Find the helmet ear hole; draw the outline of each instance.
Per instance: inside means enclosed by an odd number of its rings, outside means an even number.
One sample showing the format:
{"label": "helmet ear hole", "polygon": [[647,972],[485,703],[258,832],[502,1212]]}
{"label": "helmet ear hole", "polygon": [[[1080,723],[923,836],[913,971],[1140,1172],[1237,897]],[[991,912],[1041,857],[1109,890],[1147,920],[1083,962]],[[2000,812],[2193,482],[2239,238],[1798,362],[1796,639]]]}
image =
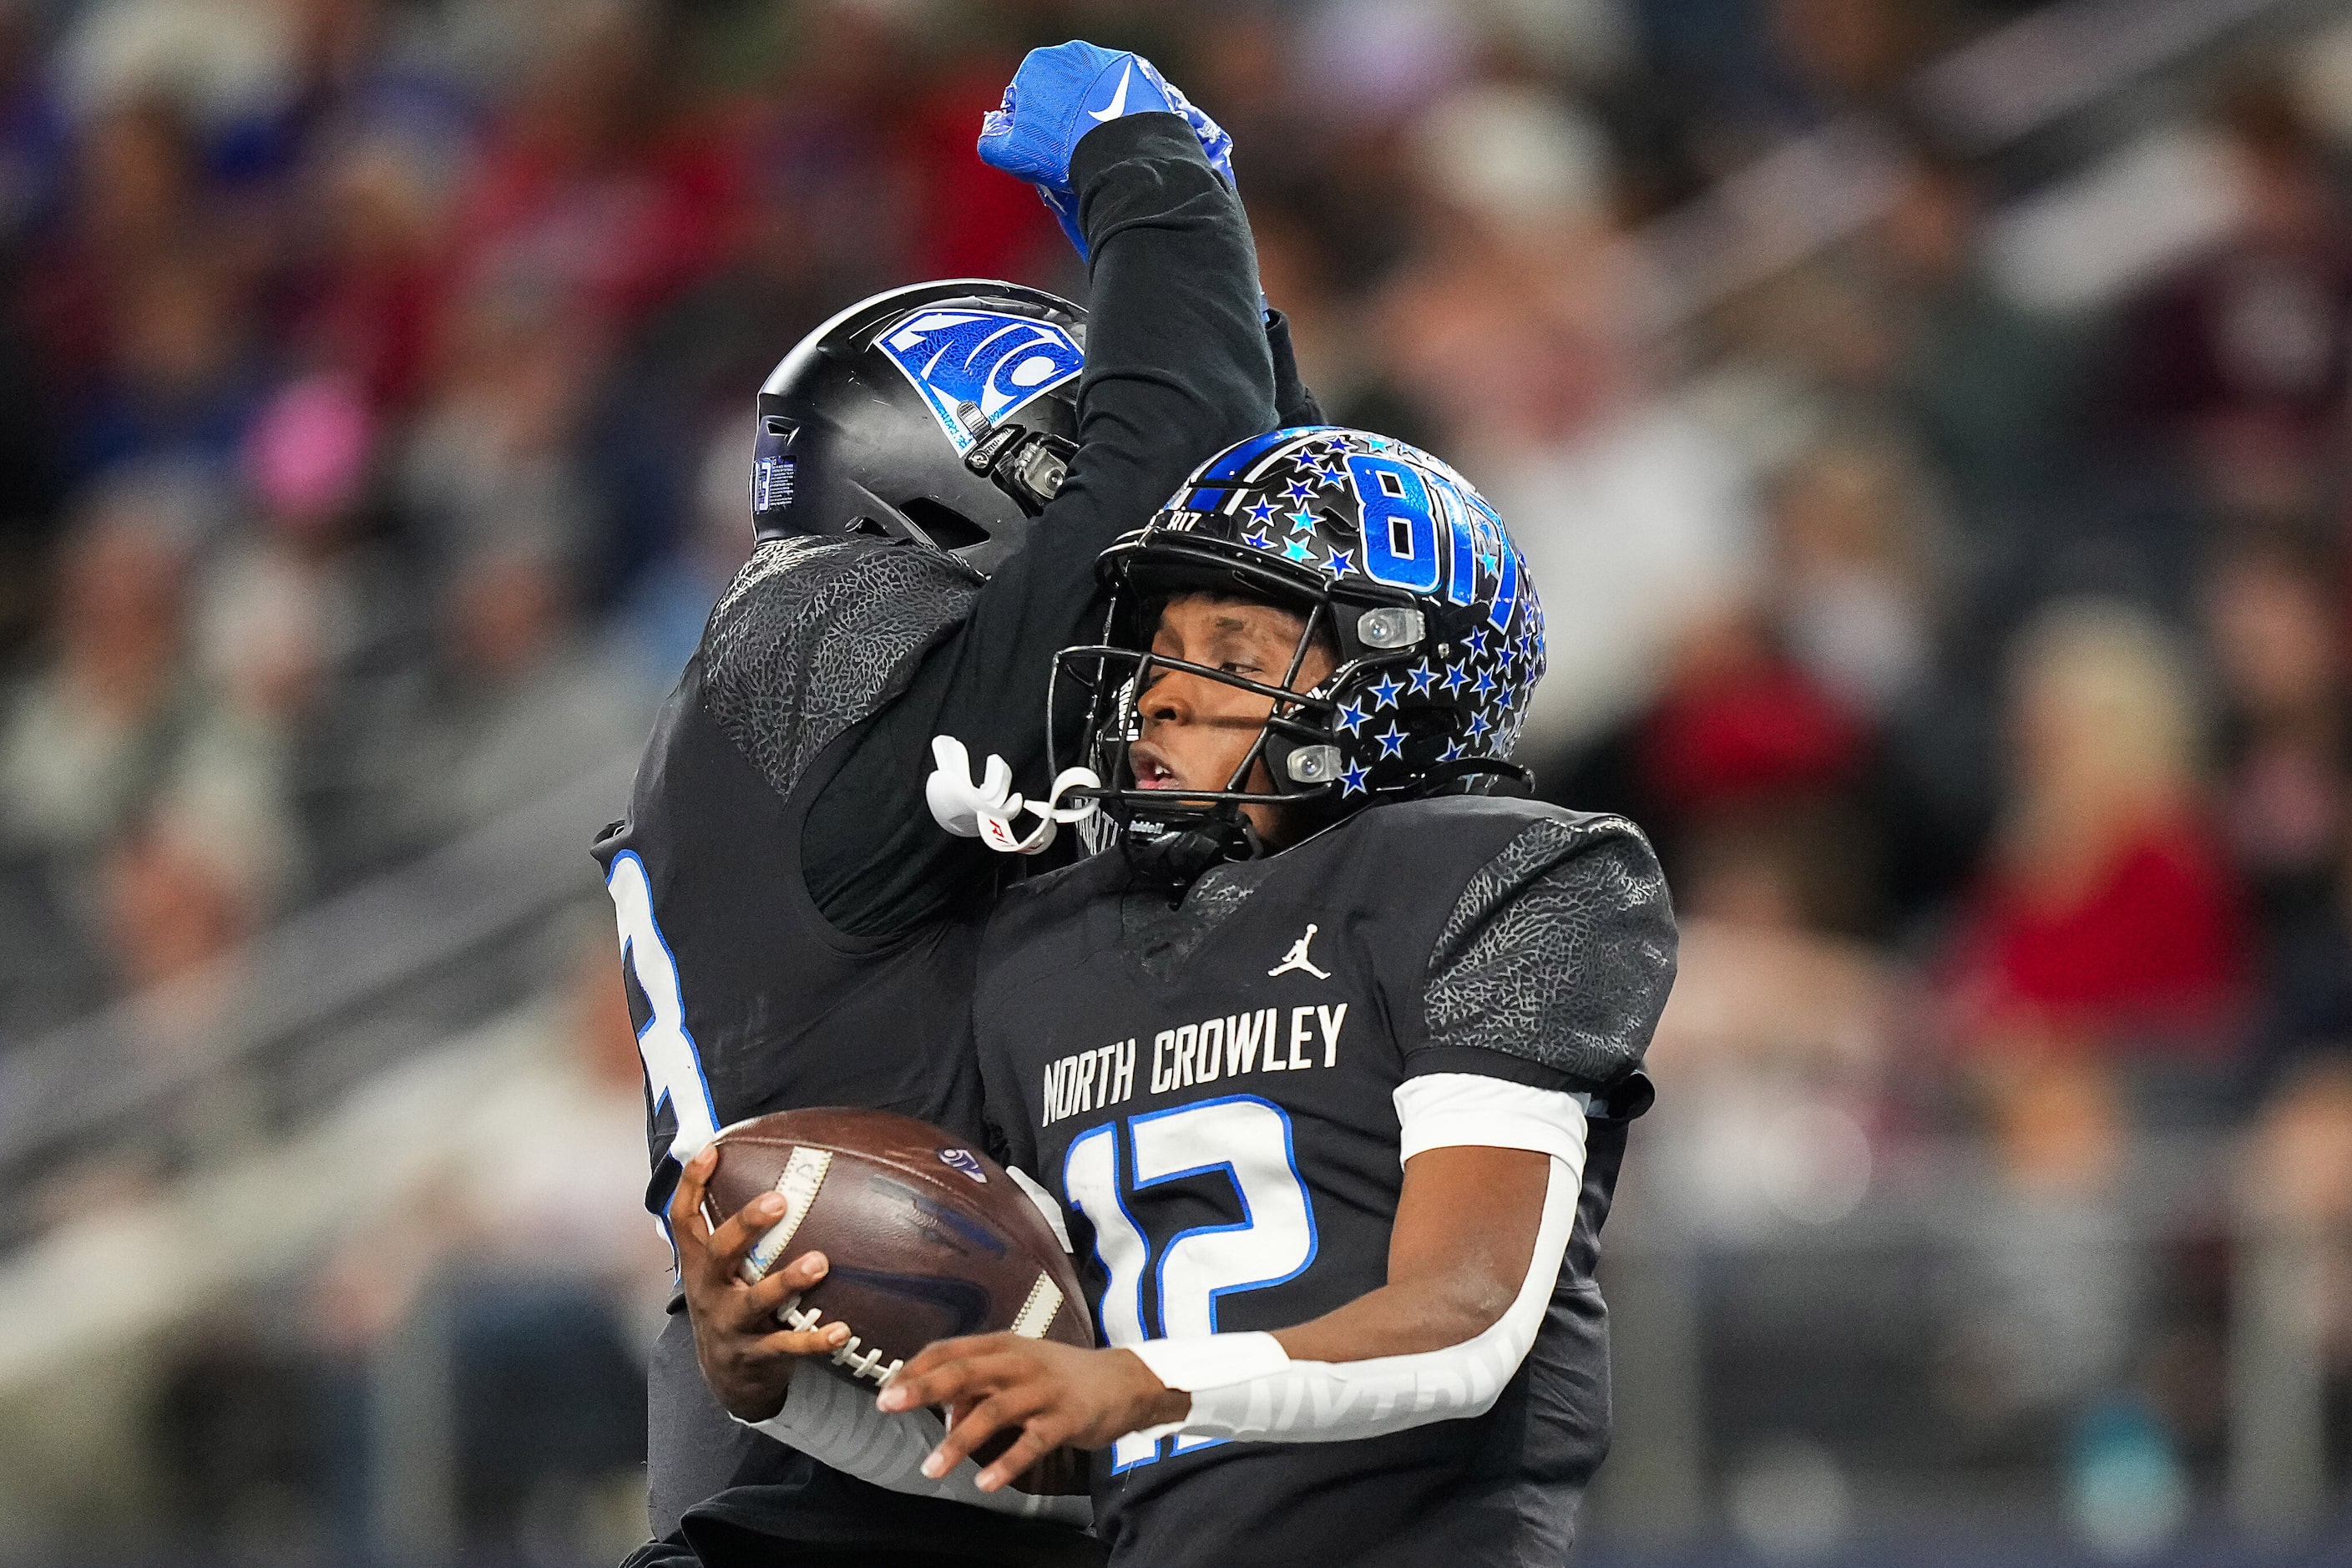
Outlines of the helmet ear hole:
{"label": "helmet ear hole", "polygon": [[898,510],[935,546],[943,551],[954,551],[986,542],[992,537],[987,529],[962,513],[929,497],[918,497],[899,503]]}

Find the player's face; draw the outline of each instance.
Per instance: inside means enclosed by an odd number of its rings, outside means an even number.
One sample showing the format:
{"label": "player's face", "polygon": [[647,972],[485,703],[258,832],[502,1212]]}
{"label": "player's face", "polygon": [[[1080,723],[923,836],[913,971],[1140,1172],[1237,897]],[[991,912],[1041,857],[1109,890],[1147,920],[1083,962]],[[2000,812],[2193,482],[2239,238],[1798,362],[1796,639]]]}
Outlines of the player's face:
{"label": "player's face", "polygon": [[[1229,789],[1273,708],[1272,700],[1187,672],[1155,669],[1139,701],[1143,733],[1129,752],[1138,787],[1173,792]],[[1284,686],[1307,623],[1302,616],[1268,605],[1191,595],[1171,600],[1161,614],[1151,649],[1159,655],[1223,670],[1264,685]],[[1289,688],[1307,690],[1330,674],[1334,659],[1322,647],[1310,646]],[[1281,843],[1280,807],[1252,804],[1242,807],[1261,837],[1273,845]],[[1239,786],[1251,793],[1273,794],[1272,778],[1261,758]]]}

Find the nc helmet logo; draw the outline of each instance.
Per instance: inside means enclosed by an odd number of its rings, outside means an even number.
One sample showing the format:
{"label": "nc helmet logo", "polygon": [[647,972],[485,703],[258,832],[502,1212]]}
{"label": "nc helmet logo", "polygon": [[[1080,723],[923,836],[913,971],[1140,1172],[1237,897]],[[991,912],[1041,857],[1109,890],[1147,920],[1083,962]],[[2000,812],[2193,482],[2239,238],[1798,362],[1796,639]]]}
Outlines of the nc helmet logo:
{"label": "nc helmet logo", "polygon": [[945,1148],[937,1152],[941,1163],[975,1182],[985,1185],[988,1178],[977,1156],[963,1148]]}
{"label": "nc helmet logo", "polygon": [[891,331],[879,346],[919,393],[959,453],[970,450],[980,430],[1077,375],[1083,365],[1083,350],[1060,325],[1019,315],[977,310],[926,311]]}

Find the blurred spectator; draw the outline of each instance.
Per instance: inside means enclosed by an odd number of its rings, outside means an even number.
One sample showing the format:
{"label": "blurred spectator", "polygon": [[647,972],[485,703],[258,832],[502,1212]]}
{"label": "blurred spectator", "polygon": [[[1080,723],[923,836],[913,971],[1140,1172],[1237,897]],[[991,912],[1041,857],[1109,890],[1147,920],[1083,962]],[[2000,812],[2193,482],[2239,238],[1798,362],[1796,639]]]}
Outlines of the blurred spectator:
{"label": "blurred spectator", "polygon": [[1855,440],[1824,445],[1808,453],[1778,478],[1769,494],[1778,618],[1792,655],[1830,691],[1855,710],[1880,719],[1916,696],[1930,675],[1936,628],[1932,595],[1934,535],[1920,478],[1887,444]]}
{"label": "blurred spectator", "polygon": [[2004,295],[1985,267],[1982,233],[1990,198],[1982,174],[1949,161],[1923,155],[1908,173],[1876,237],[1879,265],[1892,294],[1885,306],[1893,337],[1885,368],[1890,407],[1903,417],[1962,510],[1958,521],[1973,535],[2001,532],[2000,544],[2014,550],[2012,514],[2025,505],[2034,489],[2051,483],[2071,442],[2081,437],[2082,326],[2027,311]]}
{"label": "blurred spectator", "polygon": [[194,700],[181,658],[190,540],[171,511],[126,488],[93,498],[58,563],[57,645],[41,675],[21,691],[0,737],[0,800],[9,837],[17,845],[62,858],[90,856],[156,792]]}
{"label": "blurred spectator", "polygon": [[0,727],[0,864],[5,864],[7,896],[0,907],[8,940],[0,942],[0,992],[7,1006],[5,1037],[16,1037],[101,1000],[113,988],[93,876],[110,844],[132,827],[181,773],[205,699],[182,658],[192,506],[156,475],[91,496],[58,563],[54,640],[36,672],[15,690]]}
{"label": "blurred spectator", "polygon": [[257,929],[262,910],[250,864],[237,854],[240,845],[179,814],[159,810],[117,840],[106,861],[102,886],[111,954],[125,992],[143,991],[195,974],[212,961],[229,953]]}
{"label": "blurred spectator", "polygon": [[2324,913],[2329,906],[2346,839],[2347,788],[2352,788],[2352,689],[2347,689],[2342,595],[2326,554],[2282,537],[2262,537],[2224,550],[2205,587],[2205,620],[2223,701],[2223,816],[2237,859],[2273,933]]}
{"label": "blurred spectator", "polygon": [[580,6],[550,15],[535,28],[521,81],[488,144],[457,218],[456,291],[467,299],[492,292],[534,296],[577,337],[590,340],[634,320],[707,272],[723,244],[731,172],[715,142],[681,114],[667,64],[677,41],[674,22],[655,7],[615,4]]}
{"label": "blurred spectator", "polygon": [[243,436],[257,394],[246,331],[248,324],[239,282],[224,266],[202,256],[161,262],[128,281],[121,295],[109,375],[97,390],[74,447],[84,470],[98,470],[132,459],[179,458],[227,464]]}
{"label": "blurred spectator", "polygon": [[1895,972],[1877,952],[1837,932],[1850,925],[1864,866],[1858,864],[1834,817],[1819,813],[1771,811],[1724,814],[1691,837],[1676,875],[1681,956],[1675,985],[1650,1058],[1664,1084],[1708,1072],[1739,1071],[1773,1075],[1866,1105],[1877,1094],[1896,1040],[1898,992]]}
{"label": "blurred spectator", "polygon": [[1635,725],[1633,740],[1643,795],[1654,805],[1662,827],[1692,823],[1727,810],[1831,795],[1859,779],[1868,734],[1859,713],[1781,650],[1769,624],[1757,612],[1731,611],[1690,628],[1672,655],[1659,697]]}
{"label": "blurred spectator", "polygon": [[441,300],[440,236],[442,200],[411,148],[391,135],[357,138],[338,151],[320,178],[319,251],[306,268],[289,336],[308,357],[355,378],[377,410],[404,414],[421,391]]}
{"label": "blurred spectator", "polygon": [[[2317,1346],[2329,1405],[2339,1408],[2352,1377],[2352,1033],[2339,1032],[2326,1047],[2312,1051],[2292,1065],[2246,1132],[2239,1172],[2238,1205],[2254,1232],[2249,1245],[2294,1260],[2303,1294],[2296,1303]],[[2352,1027],[2352,1013],[2338,1012],[2337,1030]],[[2352,959],[2352,949],[2338,949],[2339,963]]]}
{"label": "blurred spectator", "polygon": [[628,756],[651,716],[651,700],[599,638],[583,625],[563,566],[542,550],[519,545],[481,547],[459,561],[447,580],[442,602],[446,650],[438,703],[406,762],[407,818],[424,842],[438,841],[530,803],[614,759]]}
{"label": "blurred spectator", "polygon": [[2063,1058],[2162,1046],[2209,1054],[2225,1046],[2247,976],[2243,894],[2204,816],[2195,695],[2176,650],[2146,616],[2113,605],[2081,603],[2055,605],[2024,634],[2015,654],[2009,724],[2010,792],[1995,842],[1951,941],[1943,973],[1951,1020],[1964,1047],[1987,1058]]}
{"label": "blurred spectator", "polygon": [[508,547],[535,551],[578,565],[593,555],[594,521],[573,446],[580,409],[590,390],[598,348],[552,296],[521,289],[492,289],[465,300],[452,322],[436,385],[412,430],[398,472],[399,499],[415,523],[419,543],[442,567],[486,549]]}
{"label": "blurred spectator", "polygon": [[194,137],[183,117],[167,100],[148,98],[121,106],[80,128],[65,209],[38,243],[16,306],[34,342],[50,396],[86,398],[110,358],[126,293],[137,278],[198,241],[204,230]]}
{"label": "blurred spectator", "polygon": [[2284,87],[2264,78],[2240,84],[2222,104],[2221,124],[2240,173],[2241,218],[2227,247],[2157,288],[2130,309],[2114,386],[2130,416],[2158,438],[2184,438],[2197,455],[2210,502],[2226,513],[2297,521],[2317,507],[2343,418],[2347,363],[2352,363],[2352,242],[2325,150]]}
{"label": "blurred spectator", "polygon": [[305,862],[296,868],[312,888],[331,888],[409,845],[389,836],[385,778],[415,722],[424,653],[408,567],[364,514],[374,466],[375,419],[355,381],[325,374],[288,384],[266,405],[245,444],[242,467],[255,524],[217,554],[205,579],[198,655],[256,756],[272,759]]}
{"label": "blurred spectator", "polygon": [[2260,1053],[2248,1079],[2257,1098],[2275,1095],[2266,1116],[2305,1116],[2294,1105],[2306,1090],[2321,1097],[2321,1106],[2307,1112],[2315,1117],[2333,1103],[2331,1088],[2341,1063],[2352,1059],[2352,847],[2347,847],[2327,898],[2315,907],[2301,909],[2294,920],[2277,928],[2266,955],[2266,994],[2259,1039]]}

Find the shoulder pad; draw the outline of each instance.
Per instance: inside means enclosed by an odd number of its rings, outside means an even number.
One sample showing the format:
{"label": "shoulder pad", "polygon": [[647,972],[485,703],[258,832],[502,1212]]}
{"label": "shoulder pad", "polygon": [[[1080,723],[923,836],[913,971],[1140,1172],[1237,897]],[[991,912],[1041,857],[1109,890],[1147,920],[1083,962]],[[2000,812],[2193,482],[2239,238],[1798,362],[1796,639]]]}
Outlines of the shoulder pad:
{"label": "shoulder pad", "polygon": [[1663,875],[1646,838],[1625,818],[1542,808],[1464,887],[1433,944],[1423,998],[1430,1045],[1475,1047],[1535,1060],[1595,1088],[1615,1082],[1640,1065],[1675,973],[1676,932]]}
{"label": "shoulder pad", "polygon": [[789,794],[825,746],[902,689],[917,658],[966,616],[980,583],[969,568],[939,551],[856,537],[795,536],[762,542],[712,612],[702,642],[705,705],[721,729],[780,795]]}

